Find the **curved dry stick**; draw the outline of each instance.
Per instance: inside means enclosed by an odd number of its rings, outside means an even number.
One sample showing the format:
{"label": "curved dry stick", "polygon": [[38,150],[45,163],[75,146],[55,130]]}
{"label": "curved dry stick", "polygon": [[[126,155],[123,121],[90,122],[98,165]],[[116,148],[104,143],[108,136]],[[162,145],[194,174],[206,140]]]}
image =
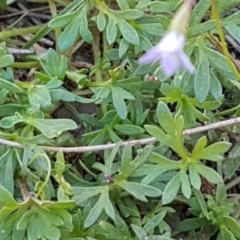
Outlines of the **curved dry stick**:
{"label": "curved dry stick", "polygon": [[[116,143],[112,143],[110,144],[99,145],[93,146],[69,147],[58,147],[40,146],[41,148],[47,152],[56,152],[61,151],[67,153],[74,153],[93,152],[105,150],[114,148],[117,144]],[[238,124],[240,123],[240,117],[239,117],[228,120],[226,120],[215,123],[210,124],[186,130],[183,131],[183,135],[190,135],[210,130],[228,126]],[[121,146],[127,146],[125,145],[129,144],[133,145],[131,146],[152,144],[156,142],[156,139],[152,137],[143,139],[127,141],[121,143]],[[12,147],[23,148],[24,146],[20,143],[0,138],[0,144],[7,145]]]}

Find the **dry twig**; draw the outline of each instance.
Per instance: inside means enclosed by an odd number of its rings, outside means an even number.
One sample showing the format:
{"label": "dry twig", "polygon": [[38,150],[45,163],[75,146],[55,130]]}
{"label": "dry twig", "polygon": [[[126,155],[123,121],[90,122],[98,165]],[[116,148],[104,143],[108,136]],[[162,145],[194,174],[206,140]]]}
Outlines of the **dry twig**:
{"label": "dry twig", "polygon": [[[113,143],[109,144],[92,146],[70,147],[57,147],[41,146],[41,148],[47,152],[57,152],[61,151],[67,153],[72,153],[95,152],[114,148],[116,145],[116,143]],[[183,135],[190,135],[206,131],[238,124],[240,123],[240,117],[239,117],[228,120],[222,121],[215,123],[190,129],[183,131]],[[149,138],[148,138],[137,140],[126,141],[122,142],[121,146],[126,146],[127,144],[131,144],[132,146],[141,145],[145,145],[152,144],[156,142],[156,138],[151,137]],[[23,148],[23,145],[17,142],[12,141],[0,138],[0,144],[7,145],[11,147]]]}

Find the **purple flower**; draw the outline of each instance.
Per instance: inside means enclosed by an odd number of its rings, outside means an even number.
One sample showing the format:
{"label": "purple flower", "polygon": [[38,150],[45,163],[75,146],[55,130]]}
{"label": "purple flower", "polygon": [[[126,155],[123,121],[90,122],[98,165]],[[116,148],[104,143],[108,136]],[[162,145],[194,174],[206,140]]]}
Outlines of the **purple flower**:
{"label": "purple flower", "polygon": [[156,46],[151,49],[141,57],[139,58],[138,63],[141,64],[147,64],[159,60],[163,71],[167,77],[171,77],[181,66],[191,73],[192,73],[196,70],[195,69],[193,65],[183,50],[185,43],[185,38],[184,34],[181,33],[176,31],[169,31]]}

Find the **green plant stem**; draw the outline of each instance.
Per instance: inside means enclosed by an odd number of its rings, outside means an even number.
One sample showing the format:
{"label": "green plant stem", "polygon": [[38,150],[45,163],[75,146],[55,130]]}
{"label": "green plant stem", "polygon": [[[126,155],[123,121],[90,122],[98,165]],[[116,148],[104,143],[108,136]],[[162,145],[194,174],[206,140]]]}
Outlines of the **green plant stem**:
{"label": "green plant stem", "polygon": [[83,169],[95,179],[97,179],[97,175],[92,172],[80,159],[79,162],[79,163]]}
{"label": "green plant stem", "polygon": [[98,0],[94,0],[95,4],[96,4],[100,11],[106,14],[109,14],[110,10],[109,9],[104,2],[105,1]]}
{"label": "green plant stem", "polygon": [[28,168],[24,169],[23,170],[23,166],[20,155],[19,154],[19,150],[15,148],[14,150],[18,161],[18,163],[21,168],[21,173],[22,171],[21,176],[24,177],[25,177],[25,172],[30,176],[32,176],[30,177],[36,181],[40,180],[39,179],[36,175],[31,172]]}
{"label": "green plant stem", "polygon": [[228,190],[232,188],[240,183],[240,176],[238,176],[238,177],[234,179],[228,183],[226,185],[226,190]]}
{"label": "green plant stem", "polygon": [[37,32],[45,26],[45,24],[41,24],[43,25],[34,26],[23,28],[9,30],[0,32],[0,39],[1,39],[17,36],[22,35],[26,35],[31,33],[35,33]]}
{"label": "green plant stem", "polygon": [[[93,32],[94,38],[93,48],[94,58],[94,62],[96,66],[99,62],[100,55],[99,57],[100,51],[100,34],[98,30],[96,29],[95,28]],[[101,69],[98,68],[95,73],[95,77],[97,82],[101,82],[102,80],[102,76]]]}
{"label": "green plant stem", "polygon": [[104,31],[102,35],[103,39],[103,53],[105,54],[107,52],[109,45],[107,41],[106,34]]}
{"label": "green plant stem", "polygon": [[41,156],[45,158],[48,166],[48,170],[46,178],[44,182],[38,191],[36,195],[36,198],[38,198],[42,192],[43,190],[46,186],[50,178],[51,174],[51,164],[50,160],[47,155],[43,154],[38,154],[36,155],[30,160],[28,165],[29,165],[39,157]]}
{"label": "green plant stem", "polygon": [[[94,37],[93,50],[94,56],[94,60],[95,66],[98,65],[100,58],[100,31],[99,33],[98,29],[94,29],[93,33]],[[102,78],[102,73],[101,66],[98,66],[96,71],[95,73],[96,83],[105,83]],[[107,105],[105,104],[101,104],[101,107],[103,115],[107,112]],[[106,86],[105,84],[104,86]]]}
{"label": "green plant stem", "polygon": [[[57,10],[55,2],[52,0],[48,0],[50,9],[51,11],[52,18],[55,18],[57,15]],[[59,28],[54,29],[55,31],[56,46],[57,50],[56,48],[57,52],[58,52],[58,40],[61,33],[61,29]]]}
{"label": "green plant stem", "polygon": [[221,43],[223,51],[223,53],[225,56],[228,64],[231,69],[236,77],[240,80],[240,74],[235,67],[235,66],[231,59],[231,56],[228,50],[226,41],[224,35],[221,23],[220,17],[218,11],[217,5],[217,1],[215,0],[211,0],[212,11],[212,15],[216,22],[216,26],[217,26],[218,33]]}
{"label": "green plant stem", "polygon": [[240,104],[230,109],[228,109],[226,110],[215,114],[215,116],[223,116],[231,113],[239,109],[240,108]]}
{"label": "green plant stem", "polygon": [[33,68],[40,68],[40,64],[37,62],[14,62],[11,66],[11,67],[16,68],[26,69]]}
{"label": "green plant stem", "polygon": [[9,30],[13,28],[14,28],[14,26],[18,24],[18,23],[22,21],[22,19],[26,17],[27,15],[26,11],[25,13],[14,22],[9,26],[8,26],[3,30],[5,31]]}

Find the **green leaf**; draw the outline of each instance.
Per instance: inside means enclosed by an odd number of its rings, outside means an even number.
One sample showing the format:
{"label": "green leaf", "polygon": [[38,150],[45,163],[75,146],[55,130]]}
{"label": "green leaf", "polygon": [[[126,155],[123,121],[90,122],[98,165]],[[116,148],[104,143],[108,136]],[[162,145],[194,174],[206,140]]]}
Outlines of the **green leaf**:
{"label": "green leaf", "polygon": [[214,184],[218,184],[223,182],[223,179],[221,177],[217,172],[210,168],[206,166],[200,164],[196,164],[194,167],[196,171],[210,182]]}
{"label": "green leaf", "polygon": [[37,210],[38,214],[46,220],[50,222],[51,222],[52,225],[57,226],[58,226],[58,227],[63,225],[63,221],[62,220],[57,214],[52,211],[50,211],[46,209],[41,208],[37,208]]}
{"label": "green leaf", "polygon": [[199,190],[201,186],[201,178],[199,174],[195,168],[196,165],[194,164],[190,164],[189,167],[189,175],[191,184],[195,189]]}
{"label": "green leaf", "polygon": [[104,209],[108,216],[113,220],[115,219],[115,211],[111,202],[109,198],[109,189],[106,189],[105,192],[104,191],[100,197],[104,198],[102,200],[102,201],[104,205]]}
{"label": "green leaf", "polygon": [[[68,60],[66,56],[58,54],[54,49],[50,48],[47,52],[47,54],[41,56],[40,61],[41,65],[48,76],[52,78],[50,82],[47,83],[50,84],[51,82],[52,81],[60,79],[60,80],[64,80],[65,75],[68,68]],[[61,100],[65,100],[64,98]]]}
{"label": "green leaf", "polygon": [[104,197],[105,193],[102,193],[99,198],[97,202],[91,210],[84,223],[84,227],[86,228],[90,227],[93,223],[95,223],[97,219],[98,219],[104,208],[105,204],[106,197],[105,196]]}
{"label": "green leaf", "polygon": [[100,32],[101,30],[101,32],[106,28],[107,22],[106,17],[104,13],[102,12],[100,12],[97,17],[97,26]]}
{"label": "green leaf", "polygon": [[232,240],[237,240],[232,233],[228,230],[226,226],[222,225],[224,226],[221,226],[220,232],[218,236],[217,240],[223,240],[227,239]]}
{"label": "green leaf", "polygon": [[210,79],[209,64],[208,60],[203,53],[200,53],[198,61],[198,65],[194,81],[194,90],[197,100],[201,103],[203,103],[206,99],[208,95],[210,88]]}
{"label": "green leaf", "polygon": [[144,16],[144,12],[141,11],[136,9],[125,9],[127,10],[119,11],[113,11],[114,15],[117,17],[121,19],[125,19],[128,20],[142,18],[140,17]]}
{"label": "green leaf", "polygon": [[183,193],[183,194],[188,200],[191,196],[191,188],[188,175],[187,176],[186,172],[182,171],[180,172],[181,180],[181,189]]}
{"label": "green leaf", "polygon": [[109,239],[119,239],[119,233],[118,229],[117,229],[111,224],[107,222],[103,221],[101,221],[100,228],[101,234],[104,235],[106,234]]}
{"label": "green leaf", "polygon": [[123,154],[121,160],[121,167],[119,173],[119,177],[121,180],[126,179],[133,174],[138,169],[147,161],[152,151],[153,147],[151,146],[147,146],[139,152],[135,159],[132,161],[131,162],[132,156],[132,150],[130,145],[129,145],[124,149]]}
{"label": "green leaf", "polygon": [[139,45],[140,41],[138,34],[134,27],[131,25],[126,21],[124,20],[120,20],[122,21],[118,21],[118,25],[121,33],[125,40],[131,44],[135,45]]}
{"label": "green leaf", "polygon": [[126,0],[117,0],[118,6],[119,4],[120,9],[125,10],[125,9],[129,9],[128,1]]}
{"label": "green leaf", "polygon": [[74,197],[72,199],[76,201],[77,204],[80,204],[86,200],[96,195],[101,193],[104,189],[104,187],[100,187],[102,186],[98,187],[73,187],[74,195]]}
{"label": "green leaf", "polygon": [[216,27],[216,25],[215,20],[210,20],[196,25],[192,25],[189,30],[188,32],[188,36],[191,37],[199,35],[203,33],[204,33],[208,32]]}
{"label": "green leaf", "polygon": [[82,113],[77,116],[84,122],[93,126],[102,127],[104,126],[102,122],[96,118],[88,114]]}
{"label": "green leaf", "polygon": [[165,188],[163,193],[162,200],[163,204],[167,204],[173,201],[176,196],[178,192],[180,187],[181,181],[180,173],[177,173],[167,184]]}
{"label": "green leaf", "polygon": [[117,25],[114,18],[109,18],[106,30],[106,37],[109,44],[111,44],[116,41],[118,30]]}
{"label": "green leaf", "polygon": [[149,23],[144,24],[138,24],[138,29],[139,29],[145,33],[155,36],[161,36],[165,33],[166,29],[159,23]]}
{"label": "green leaf", "polygon": [[119,45],[119,56],[120,58],[124,56],[124,55],[127,51],[129,47],[129,43],[123,38],[122,38]]}
{"label": "green leaf", "polygon": [[216,101],[220,102],[222,99],[222,86],[220,82],[216,76],[211,70],[210,73],[210,91],[211,95],[215,98]]}
{"label": "green leaf", "polygon": [[51,104],[51,98],[49,92],[46,88],[45,86],[35,86],[37,87],[29,88],[28,91],[28,95],[29,101],[32,106],[36,108],[45,108],[50,106]]}
{"label": "green leaf", "polygon": [[222,22],[224,27],[230,25],[232,25],[239,24],[240,22],[239,20],[240,14],[237,10],[236,12],[230,15],[225,18],[224,18]]}
{"label": "green leaf", "polygon": [[[39,222],[42,221],[38,218],[36,214],[32,214],[30,217],[27,229],[27,238],[30,239],[36,240],[39,239],[39,234],[40,236],[39,232],[43,232],[40,229],[42,224]],[[44,236],[44,234],[40,234],[43,236]],[[16,240],[18,239],[17,237]],[[17,236],[17,233],[16,234]]]}
{"label": "green leaf", "polygon": [[162,166],[167,166],[167,165],[177,168],[175,169],[179,169],[181,167],[179,163],[176,161],[174,161],[163,156],[154,152],[153,152],[150,157],[149,160],[151,162],[160,164]]}
{"label": "green leaf", "polygon": [[62,27],[66,25],[71,21],[77,16],[77,12],[71,12],[73,13],[69,13],[62,15],[58,16],[52,19],[48,24],[49,27],[52,28],[58,28]]}
{"label": "green leaf", "polygon": [[229,34],[239,43],[240,42],[239,38],[240,40],[240,27],[236,25],[230,25],[225,27]]}
{"label": "green leaf", "polygon": [[[60,51],[63,52],[67,50],[72,47],[77,39],[78,35],[79,22],[78,18],[76,18],[71,21],[61,34],[58,40],[58,43]],[[70,36],[72,37],[69,37]]]}
{"label": "green leaf", "polygon": [[201,22],[201,21],[210,7],[211,4],[210,1],[206,0],[203,0],[199,1],[197,5],[194,7],[191,18],[189,22],[190,22],[192,27],[195,27],[197,23]]}
{"label": "green leaf", "polygon": [[113,87],[111,88],[113,101],[114,106],[116,109],[118,114],[121,119],[126,119],[127,115],[127,107],[125,102],[124,99],[134,100],[135,99],[133,95],[122,88],[120,87]]}
{"label": "green leaf", "polygon": [[47,137],[49,138],[53,138],[58,136],[63,132],[65,131],[77,129],[77,125],[73,120],[67,119],[42,119],[34,118],[32,119],[27,119],[25,120],[26,122],[27,123],[34,126],[35,127],[40,131]]}
{"label": "green leaf", "polygon": [[6,89],[11,92],[13,93],[17,93],[22,92],[22,89],[20,88],[16,85],[15,84],[8,81],[0,77],[0,89]]}
{"label": "green leaf", "polygon": [[230,179],[231,178],[232,178],[235,173],[235,171],[237,171],[238,170],[240,165],[240,161],[238,159],[240,158],[228,158],[224,160],[222,166],[222,170],[226,178]]}
{"label": "green leaf", "polygon": [[157,117],[158,121],[161,126],[165,131],[167,133],[171,135],[173,135],[175,131],[175,123],[173,119],[173,117],[169,109],[165,103],[163,102],[159,102],[157,109]]}
{"label": "green leaf", "polygon": [[11,207],[17,207],[18,205],[18,204],[10,193],[7,189],[1,186],[0,187],[0,202],[4,205],[2,206]]}
{"label": "green leaf", "polygon": [[166,142],[169,142],[170,138],[170,137],[165,134],[162,130],[155,126],[150,125],[146,125],[144,126],[146,130],[151,136],[155,137],[157,141],[162,142],[162,143],[167,145]]}
{"label": "green leaf", "polygon": [[217,142],[207,147],[202,151],[201,156],[202,159],[205,159],[213,161],[219,161],[223,159],[223,157],[221,155],[229,150],[232,144],[228,142]]}
{"label": "green leaf", "polygon": [[30,218],[33,213],[33,211],[31,210],[29,210],[25,212],[18,221],[17,226],[16,224],[16,229],[19,230],[25,230],[27,228]]}
{"label": "green leaf", "polygon": [[226,200],[227,196],[227,193],[225,184],[224,183],[222,184],[218,184],[216,194],[216,200],[220,203]]}
{"label": "green leaf", "polygon": [[162,193],[160,190],[154,187],[143,184],[137,183],[135,182],[121,181],[119,184],[123,189],[132,195],[136,198],[142,201],[147,202],[147,200],[145,196],[154,197],[160,196]]}
{"label": "green leaf", "polygon": [[4,0],[0,2],[0,8],[2,9],[6,9],[7,7],[7,0]]}
{"label": "green leaf", "polygon": [[195,161],[201,159],[201,154],[205,147],[207,143],[207,139],[206,136],[204,136],[199,139],[198,140],[195,145],[192,152],[191,157],[192,160]]}
{"label": "green leaf", "polygon": [[[203,48],[205,57],[207,57],[209,60],[211,65],[219,71],[225,75],[223,76],[233,76],[234,78],[234,75],[226,60],[226,57],[218,52],[207,47],[205,47]],[[223,70],[224,68],[224,72]]]}
{"label": "green leaf", "polygon": [[0,127],[5,128],[10,128],[14,126],[18,123],[20,123],[24,121],[23,117],[21,115],[17,114],[16,115],[8,117],[6,117],[2,119],[1,119],[0,123]]}
{"label": "green leaf", "polygon": [[75,201],[60,201],[56,202],[44,201],[45,202],[41,202],[40,206],[43,208],[50,208],[50,207],[66,209],[71,209],[75,207],[76,205]]}
{"label": "green leaf", "polygon": [[185,232],[197,229],[203,227],[208,224],[210,224],[209,221],[204,218],[190,218],[192,219],[187,219],[179,223],[179,225],[177,227],[177,231],[184,232]]}
{"label": "green leaf", "polygon": [[26,109],[26,106],[24,105],[16,104],[8,103],[10,104],[5,104],[1,106],[0,107],[0,117],[3,118],[1,117],[6,117],[12,115],[13,115],[17,112],[21,112],[22,110]]}
{"label": "green leaf", "polygon": [[209,217],[206,203],[202,194],[199,190],[195,189],[193,189],[193,191],[198,201],[203,212],[207,219],[209,219]]}
{"label": "green leaf", "polygon": [[240,226],[238,222],[233,218],[229,216],[225,216],[223,217],[225,224],[228,226],[229,230],[234,234],[235,238],[236,236],[239,240],[240,236]]}
{"label": "green leaf", "polygon": [[150,232],[152,230],[157,226],[158,226],[165,216],[167,212],[168,211],[163,211],[159,213],[153,217],[145,224],[143,228],[146,232]]}
{"label": "green leaf", "polygon": [[149,8],[150,6],[151,11],[159,13],[169,13],[173,11],[174,10],[175,10],[176,5],[174,1],[173,2],[169,1],[170,2],[159,1],[155,1],[148,4]]}
{"label": "green leaf", "polygon": [[121,143],[119,142],[111,151],[109,150],[105,151],[104,154],[104,160],[106,171],[103,173],[107,176],[111,176],[113,164],[113,162],[116,157],[120,147]]}
{"label": "green leaf", "polygon": [[219,13],[221,14],[225,11],[223,10],[227,11],[231,9],[235,6],[237,6],[240,2],[239,0],[231,0],[227,1],[223,0],[218,0],[218,4],[217,5]]}
{"label": "green leaf", "polygon": [[49,226],[45,228],[45,230],[44,234],[47,239],[52,240],[59,240],[61,236],[61,234],[60,230],[56,227],[52,225],[47,225]]}
{"label": "green leaf", "polygon": [[55,213],[56,214],[63,220],[64,224],[65,227],[71,229],[72,227],[72,216],[67,210],[60,208],[52,207],[54,208],[49,208],[50,211]]}
{"label": "green leaf", "polygon": [[134,232],[138,238],[140,240],[141,239],[145,239],[147,237],[147,233],[141,228],[138,226],[134,224],[131,224],[131,226]]}
{"label": "green leaf", "polygon": [[132,146],[129,144],[128,144],[124,147],[121,159],[121,165],[120,172],[123,172],[129,168],[131,160],[132,160]]}
{"label": "green leaf", "polygon": [[62,177],[62,175],[65,170],[65,161],[64,156],[62,151],[59,151],[56,156],[55,169],[57,176]]}
{"label": "green leaf", "polygon": [[88,27],[87,11],[88,13],[87,5],[86,5],[81,12],[81,17],[78,19],[79,23],[79,30],[80,34],[84,40],[88,43],[92,43],[93,41],[93,36],[91,32]]}
{"label": "green leaf", "polygon": [[15,157],[15,153],[14,155],[12,151],[10,158],[6,161],[5,170],[6,174],[5,175],[5,183],[4,185],[9,192],[13,195],[14,193],[14,177],[16,165],[16,162],[14,158]]}
{"label": "green leaf", "polygon": [[138,126],[137,126],[130,124],[116,124],[114,127],[114,129],[118,131],[123,134],[130,135],[128,136],[134,135],[141,134],[145,132],[144,129]]}
{"label": "green leaf", "polygon": [[139,34],[140,40],[140,44],[141,42],[140,46],[136,46],[136,47],[140,47],[143,51],[147,51],[151,49],[153,46],[149,39],[142,34]]}
{"label": "green leaf", "polygon": [[8,66],[9,66],[14,63],[14,58],[13,56],[9,54],[6,54],[0,57],[0,68],[4,68]]}

